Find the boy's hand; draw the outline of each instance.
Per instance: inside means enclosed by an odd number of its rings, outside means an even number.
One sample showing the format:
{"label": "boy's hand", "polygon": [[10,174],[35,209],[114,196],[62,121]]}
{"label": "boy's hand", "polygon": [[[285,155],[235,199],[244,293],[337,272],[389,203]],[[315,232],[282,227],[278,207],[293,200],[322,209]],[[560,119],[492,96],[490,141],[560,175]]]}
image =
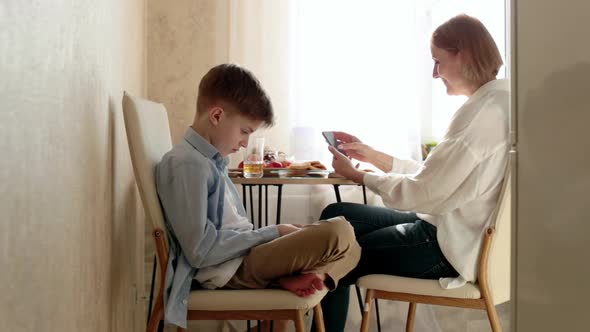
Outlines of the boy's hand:
{"label": "boy's hand", "polygon": [[288,224],[279,224],[281,225],[277,225],[277,229],[281,237],[297,231],[301,229],[301,228],[294,225]]}

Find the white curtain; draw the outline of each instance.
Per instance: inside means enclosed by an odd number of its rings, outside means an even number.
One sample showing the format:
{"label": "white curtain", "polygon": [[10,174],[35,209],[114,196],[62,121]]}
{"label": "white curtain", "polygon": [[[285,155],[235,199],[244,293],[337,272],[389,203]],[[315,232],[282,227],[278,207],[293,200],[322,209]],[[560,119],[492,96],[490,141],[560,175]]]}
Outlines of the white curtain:
{"label": "white curtain", "polygon": [[[504,0],[370,0],[364,1],[320,0],[230,0],[229,59],[253,71],[271,96],[277,116],[277,124],[264,133],[267,145],[295,156],[298,160],[321,160],[330,168],[331,157],[320,132],[326,130],[338,130],[350,132],[372,146],[402,158],[420,158],[420,142],[440,139],[452,114],[465,99],[447,97],[442,83],[432,80],[432,62],[430,52],[430,37],[432,29],[454,15],[465,13],[478,17],[488,27],[504,54]],[[323,207],[334,200],[332,189],[325,186],[317,188],[286,186],[283,201],[283,222],[315,221]],[[447,330],[470,330],[467,316],[459,309],[445,309],[446,318],[441,320],[434,307],[423,305],[418,309],[415,331],[440,331],[439,322]],[[403,330],[407,304],[380,301],[384,330]],[[352,298],[347,331],[358,331],[361,322],[356,298]],[[341,188],[344,201],[362,201],[358,187]],[[380,200],[370,194],[370,204],[380,204]],[[241,155],[237,155],[231,163],[236,166]]]}
{"label": "white curtain", "polygon": [[416,10],[414,1],[310,1],[306,0],[292,1],[231,1],[230,60],[243,65],[255,72],[272,97],[278,120],[277,125],[265,133],[268,144],[301,160],[316,159],[329,163],[331,159],[320,132],[326,130],[343,130],[354,134],[370,145],[404,158],[419,158],[420,130],[420,100],[416,92],[419,78],[429,84],[429,77],[417,77],[416,72],[430,57],[428,53],[428,39],[418,38],[416,27]]}
{"label": "white curtain", "polygon": [[[332,1],[296,1],[293,24],[292,94],[290,120],[294,127],[314,134],[305,141],[305,146],[318,146],[308,158],[332,159],[319,132],[323,130],[343,130],[354,134],[372,146],[405,158],[419,158],[419,118],[416,111],[418,105],[416,95],[417,40],[414,27],[415,17],[414,1],[388,1],[352,2]],[[311,151],[292,143],[296,151]],[[408,33],[391,34],[404,28]]]}

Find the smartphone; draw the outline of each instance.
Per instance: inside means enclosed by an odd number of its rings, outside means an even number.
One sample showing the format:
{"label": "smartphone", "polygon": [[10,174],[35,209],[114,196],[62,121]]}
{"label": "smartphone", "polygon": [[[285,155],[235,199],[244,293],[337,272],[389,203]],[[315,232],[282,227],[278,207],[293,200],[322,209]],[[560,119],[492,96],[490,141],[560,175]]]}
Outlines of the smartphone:
{"label": "smartphone", "polygon": [[337,141],[334,135],[334,132],[330,131],[325,131],[321,133],[324,137],[327,143],[335,148],[341,153],[347,156],[346,152],[342,150],[337,147],[337,146],[341,143]]}

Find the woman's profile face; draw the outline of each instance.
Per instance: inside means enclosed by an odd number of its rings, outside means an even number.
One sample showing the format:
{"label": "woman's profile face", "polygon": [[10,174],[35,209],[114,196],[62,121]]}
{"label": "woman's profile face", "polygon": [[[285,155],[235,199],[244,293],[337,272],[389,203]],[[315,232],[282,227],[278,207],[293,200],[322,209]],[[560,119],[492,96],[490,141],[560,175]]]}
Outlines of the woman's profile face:
{"label": "woman's profile face", "polygon": [[433,72],[432,74],[433,78],[440,78],[446,87],[448,95],[461,95],[470,96],[476,90],[468,80],[463,76],[463,64],[461,54],[458,52],[454,52],[439,48],[431,44],[431,52],[434,63]]}

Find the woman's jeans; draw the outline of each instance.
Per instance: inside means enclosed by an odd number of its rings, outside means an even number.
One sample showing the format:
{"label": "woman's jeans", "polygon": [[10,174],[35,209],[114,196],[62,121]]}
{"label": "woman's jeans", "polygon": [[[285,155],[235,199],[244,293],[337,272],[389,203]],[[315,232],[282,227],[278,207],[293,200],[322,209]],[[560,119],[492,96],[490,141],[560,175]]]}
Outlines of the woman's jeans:
{"label": "woman's jeans", "polygon": [[361,259],[356,268],[339,281],[338,287],[333,291],[328,293],[322,302],[325,324],[327,332],[339,332],[344,330],[349,302],[350,285],[355,283],[359,277],[370,274],[383,274],[426,279],[437,279],[443,277],[455,277],[459,275],[446,259],[440,249],[436,237],[436,227],[418,218],[415,213],[403,212],[387,208],[351,203],[335,203],[326,207],[323,211],[320,219],[324,220],[337,216],[344,216],[353,226],[357,240],[362,249]]}

